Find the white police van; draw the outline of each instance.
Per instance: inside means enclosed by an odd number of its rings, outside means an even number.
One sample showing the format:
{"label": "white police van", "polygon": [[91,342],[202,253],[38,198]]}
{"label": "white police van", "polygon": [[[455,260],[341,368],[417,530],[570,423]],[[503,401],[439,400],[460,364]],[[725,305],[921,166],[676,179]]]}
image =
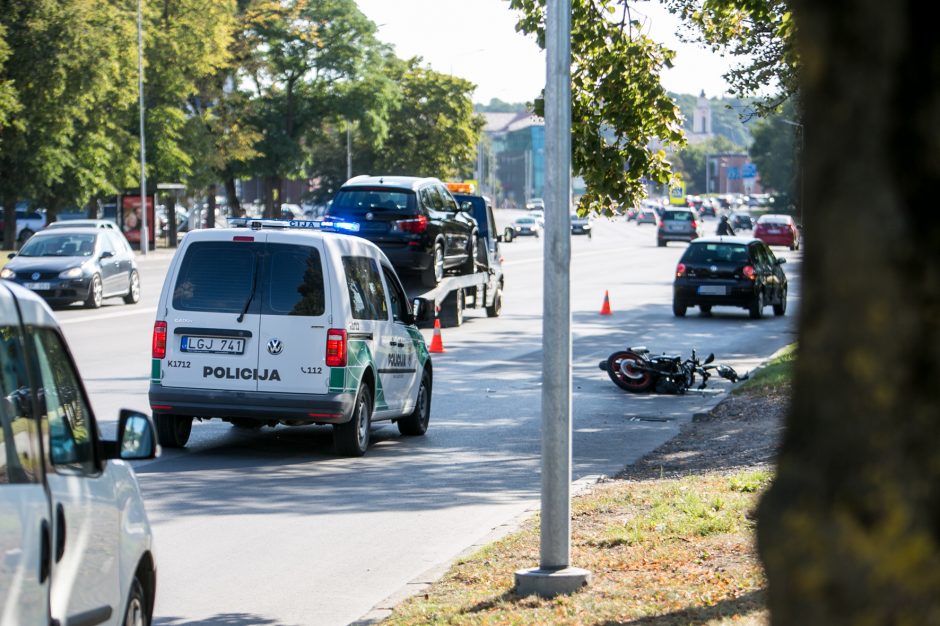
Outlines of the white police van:
{"label": "white police van", "polygon": [[428,351],[399,278],[382,251],[368,240],[342,233],[356,226],[342,223],[244,219],[232,221],[246,227],[189,232],[171,263],[160,298],[154,327],[151,378],[149,397],[161,445],[182,448],[189,439],[193,421],[218,418],[244,428],[278,425],[333,424],[334,444],[339,453],[359,457],[368,448],[371,422],[393,420],[403,435],[424,435],[429,421],[433,373]]}
{"label": "white police van", "polygon": [[158,452],[154,426],[146,415],[123,410],[119,418],[117,441],[103,441],[81,381],[62,334],[47,304],[34,293],[8,281],[0,281],[0,512],[0,624],[7,626],[51,624],[150,624],[157,582],[151,530],[138,484],[131,467],[121,460],[153,458]]}

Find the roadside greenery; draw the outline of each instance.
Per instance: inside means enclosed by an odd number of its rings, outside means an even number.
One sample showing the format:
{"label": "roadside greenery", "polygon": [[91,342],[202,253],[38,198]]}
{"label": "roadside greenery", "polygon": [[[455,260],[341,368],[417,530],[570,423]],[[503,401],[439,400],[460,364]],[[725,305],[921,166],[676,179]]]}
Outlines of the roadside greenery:
{"label": "roadside greenery", "polygon": [[[428,70],[420,59],[399,60],[375,36],[376,26],[360,12],[355,0],[175,0],[171,2],[144,2],[145,99],[148,185],[177,181],[214,201],[217,183],[222,182],[231,205],[236,208],[235,179],[257,177],[264,179],[267,215],[283,200],[282,182],[290,177],[310,180],[310,197],[326,197],[346,175],[346,129],[352,134],[354,172],[387,167],[402,173],[452,177],[471,169],[481,124],[471,107],[472,84]],[[87,207],[98,198],[138,187],[138,120],[136,0],[10,0],[0,15],[0,206],[4,207],[5,242],[13,242],[15,203],[26,198],[48,209],[50,219],[64,207]],[[407,154],[406,161],[393,161],[392,154]],[[393,151],[383,150],[389,141],[399,144]]]}
{"label": "roadside greenery", "polygon": [[718,473],[648,481],[608,481],[595,486],[591,492],[573,499],[572,562],[593,572],[592,583],[579,593],[548,599],[514,597],[512,572],[538,563],[539,545],[538,518],[528,521],[521,530],[457,562],[446,575],[423,594],[405,601],[383,624],[397,626],[425,624],[488,625],[653,623],[664,626],[695,624],[763,624],[767,622],[763,590],[765,582],[754,544],[753,508],[771,479],[771,473],[763,469],[725,474]]}
{"label": "roadside greenery", "polygon": [[793,370],[798,354],[797,344],[793,343],[780,350],[761,368],[747,380],[732,388],[732,394],[740,395],[751,391],[772,392],[782,389],[788,389],[792,383]]}

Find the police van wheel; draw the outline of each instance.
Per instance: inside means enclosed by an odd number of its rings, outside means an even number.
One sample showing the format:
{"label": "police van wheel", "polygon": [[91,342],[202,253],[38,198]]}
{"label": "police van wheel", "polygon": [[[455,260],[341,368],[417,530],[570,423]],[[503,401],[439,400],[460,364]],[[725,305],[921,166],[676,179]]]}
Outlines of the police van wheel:
{"label": "police van wheel", "polygon": [[370,436],[372,405],[372,397],[369,388],[363,385],[360,389],[353,412],[352,418],[344,424],[337,424],[333,426],[333,434],[334,446],[341,455],[356,457],[364,455],[368,447]]}
{"label": "police van wheel", "polygon": [[154,418],[157,429],[158,439],[161,446],[169,448],[183,448],[187,443],[191,433],[193,418],[175,415],[156,414]]}
{"label": "police van wheel", "polygon": [[486,312],[488,317],[497,317],[501,314],[502,308],[502,288],[497,288],[491,305],[486,307]]}
{"label": "police van wheel", "polygon": [[415,407],[412,413],[406,417],[402,418],[397,421],[397,425],[400,433],[405,436],[420,436],[425,434],[427,430],[430,416],[431,392],[431,377],[425,369],[422,376]]}

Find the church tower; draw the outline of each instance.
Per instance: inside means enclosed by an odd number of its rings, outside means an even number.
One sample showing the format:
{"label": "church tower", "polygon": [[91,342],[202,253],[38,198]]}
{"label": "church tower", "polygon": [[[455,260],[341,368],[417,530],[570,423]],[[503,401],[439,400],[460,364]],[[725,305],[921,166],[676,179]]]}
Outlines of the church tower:
{"label": "church tower", "polygon": [[710,136],[712,133],[712,126],[711,109],[705,94],[704,90],[702,90],[697,102],[693,117],[692,134]]}

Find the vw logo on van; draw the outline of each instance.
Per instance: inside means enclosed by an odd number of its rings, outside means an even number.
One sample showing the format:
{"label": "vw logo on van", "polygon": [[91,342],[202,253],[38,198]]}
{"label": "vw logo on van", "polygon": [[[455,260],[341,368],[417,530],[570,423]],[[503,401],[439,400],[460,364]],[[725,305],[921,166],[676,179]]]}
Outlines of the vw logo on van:
{"label": "vw logo on van", "polygon": [[280,340],[276,338],[273,338],[268,341],[267,346],[267,351],[272,355],[278,355],[283,351],[283,346]]}
{"label": "vw logo on van", "polygon": [[40,273],[36,272],[35,272],[31,275],[31,279],[34,280],[38,280],[40,277]]}

